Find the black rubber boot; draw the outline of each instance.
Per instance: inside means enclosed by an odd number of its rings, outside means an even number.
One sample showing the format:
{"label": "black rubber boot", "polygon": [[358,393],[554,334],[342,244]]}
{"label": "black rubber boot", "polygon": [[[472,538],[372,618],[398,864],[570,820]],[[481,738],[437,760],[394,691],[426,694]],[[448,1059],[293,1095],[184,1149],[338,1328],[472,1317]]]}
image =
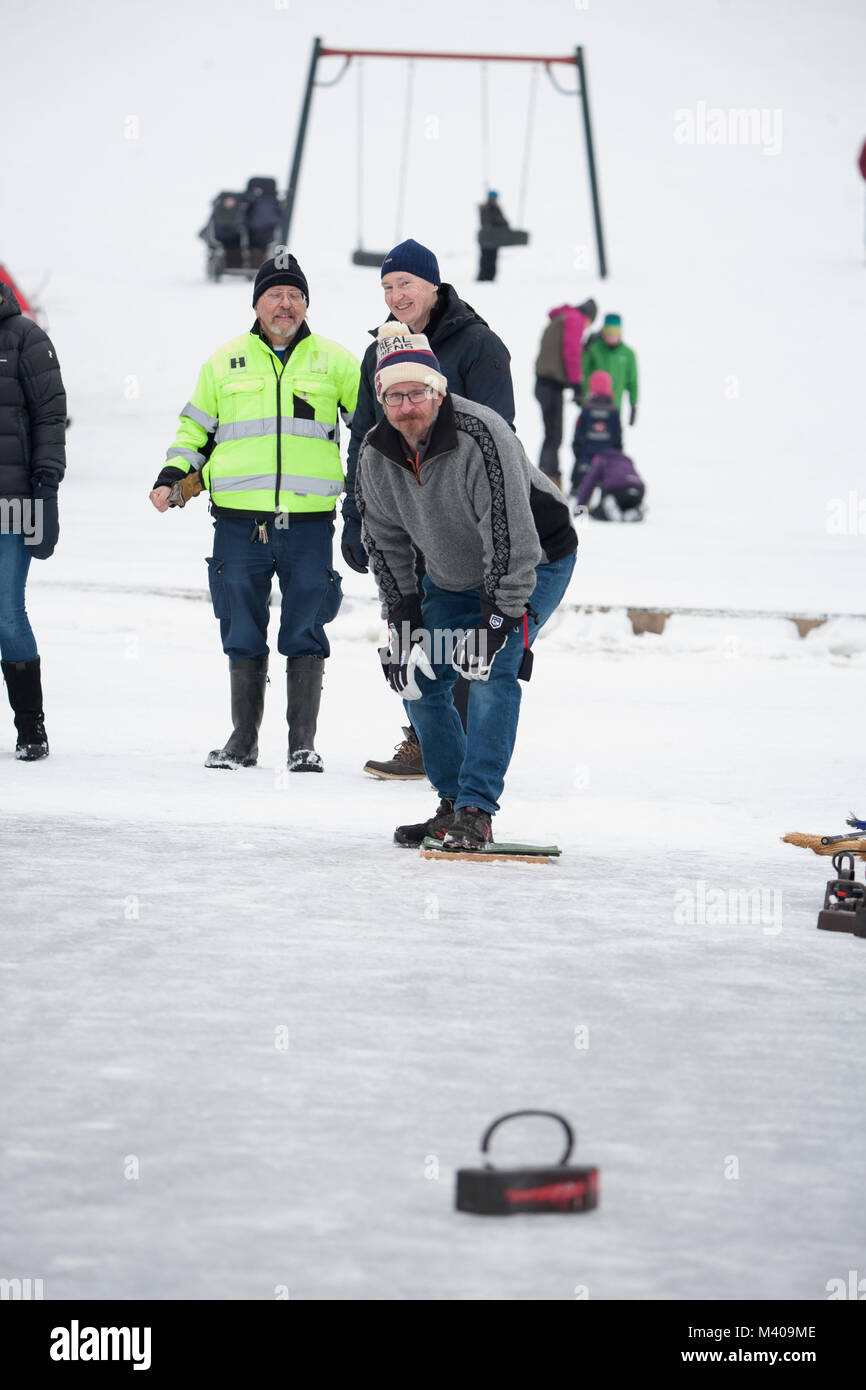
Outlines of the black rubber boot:
{"label": "black rubber boot", "polygon": [[18,760],[33,761],[49,756],[49,749],[44,723],[43,700],[41,682],[41,663],[39,656],[26,662],[4,661],[0,664],[4,678],[18,736],[15,755]]}
{"label": "black rubber boot", "polygon": [[210,752],[204,765],[209,768],[232,769],[256,765],[258,753],[258,732],[262,721],[267,680],[268,657],[253,659],[230,659],[231,713],[233,730],[224,747]]}
{"label": "black rubber boot", "polygon": [[289,748],[288,767],[291,772],[324,772],[324,764],[314,746],[323,681],[324,659],[311,655],[287,659],[287,718],[289,729]]}

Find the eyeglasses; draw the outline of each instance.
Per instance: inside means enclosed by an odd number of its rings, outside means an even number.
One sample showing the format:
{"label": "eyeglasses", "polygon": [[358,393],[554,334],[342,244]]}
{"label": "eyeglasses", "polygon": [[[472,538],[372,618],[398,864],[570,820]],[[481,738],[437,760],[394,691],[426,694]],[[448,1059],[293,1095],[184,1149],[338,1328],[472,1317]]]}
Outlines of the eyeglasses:
{"label": "eyeglasses", "polygon": [[294,305],[304,302],[305,297],[299,289],[274,288],[265,292],[264,297],[265,301],[270,304],[274,304],[281,303],[284,297],[287,297],[290,302]]}
{"label": "eyeglasses", "polygon": [[429,385],[423,388],[419,388],[406,392],[385,392],[382,398],[385,404],[390,407],[400,407],[404,399],[408,399],[413,405],[419,404],[423,401],[432,398],[435,389]]}

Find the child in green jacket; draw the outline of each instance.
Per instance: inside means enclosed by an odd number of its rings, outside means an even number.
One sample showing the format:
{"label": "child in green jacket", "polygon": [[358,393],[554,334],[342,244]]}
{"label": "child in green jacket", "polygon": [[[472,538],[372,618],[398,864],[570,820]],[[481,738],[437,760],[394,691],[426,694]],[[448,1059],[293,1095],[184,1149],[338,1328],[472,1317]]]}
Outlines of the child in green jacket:
{"label": "child in green jacket", "polygon": [[622,322],[620,314],[610,313],[605,316],[601,332],[590,339],[584,351],[583,362],[583,379],[587,382],[592,372],[601,371],[609,373],[613,383],[614,402],[618,410],[622,409],[622,397],[627,391],[630,401],[629,425],[636,424],[638,399],[638,377],[636,356],[633,350],[622,341]]}

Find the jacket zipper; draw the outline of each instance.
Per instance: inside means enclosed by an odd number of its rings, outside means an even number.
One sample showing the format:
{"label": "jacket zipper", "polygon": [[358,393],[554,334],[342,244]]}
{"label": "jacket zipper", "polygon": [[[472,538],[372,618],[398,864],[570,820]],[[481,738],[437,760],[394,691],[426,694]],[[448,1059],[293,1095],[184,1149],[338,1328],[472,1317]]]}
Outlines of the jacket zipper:
{"label": "jacket zipper", "polygon": [[277,463],[275,493],[275,517],[279,512],[279,497],[281,477],[281,378],[286,364],[282,363],[279,371],[277,371],[276,363],[272,355],[271,360],[276,379],[276,422],[277,430],[276,435]]}
{"label": "jacket zipper", "polygon": [[[445,455],[448,451],[443,451],[442,453],[434,455],[425,455],[425,457],[419,464],[417,451],[414,460],[407,456],[406,461],[411,467],[418,486],[420,486],[420,473],[421,469],[425,464]],[[395,466],[402,469],[402,464],[388,455],[383,453],[383,456]]]}

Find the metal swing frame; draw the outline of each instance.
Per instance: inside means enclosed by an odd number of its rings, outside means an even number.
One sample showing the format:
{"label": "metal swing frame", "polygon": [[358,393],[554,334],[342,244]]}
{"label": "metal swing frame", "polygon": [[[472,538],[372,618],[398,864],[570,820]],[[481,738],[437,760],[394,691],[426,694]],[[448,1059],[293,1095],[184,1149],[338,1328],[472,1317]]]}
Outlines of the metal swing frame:
{"label": "metal swing frame", "polygon": [[[592,205],[599,278],[605,279],[608,273],[592,127],[584,51],[583,46],[577,46],[571,56],[498,54],[351,49],[326,47],[320,37],[315,37],[313,44],[288,181],[282,230],[282,243],[288,246],[314,90],[318,86],[333,86],[342,78],[354,58],[379,58],[449,60],[453,61],[533,63],[544,66],[553,85],[561,94],[577,96],[581,112]],[[327,81],[316,81],[318,65],[323,58],[334,56],[345,60],[336,77]],[[565,65],[576,68],[576,89],[560,87],[554,76],[553,65]],[[377,253],[366,252],[359,246],[353,256],[354,263],[361,265],[381,265],[381,259],[372,260]]]}

